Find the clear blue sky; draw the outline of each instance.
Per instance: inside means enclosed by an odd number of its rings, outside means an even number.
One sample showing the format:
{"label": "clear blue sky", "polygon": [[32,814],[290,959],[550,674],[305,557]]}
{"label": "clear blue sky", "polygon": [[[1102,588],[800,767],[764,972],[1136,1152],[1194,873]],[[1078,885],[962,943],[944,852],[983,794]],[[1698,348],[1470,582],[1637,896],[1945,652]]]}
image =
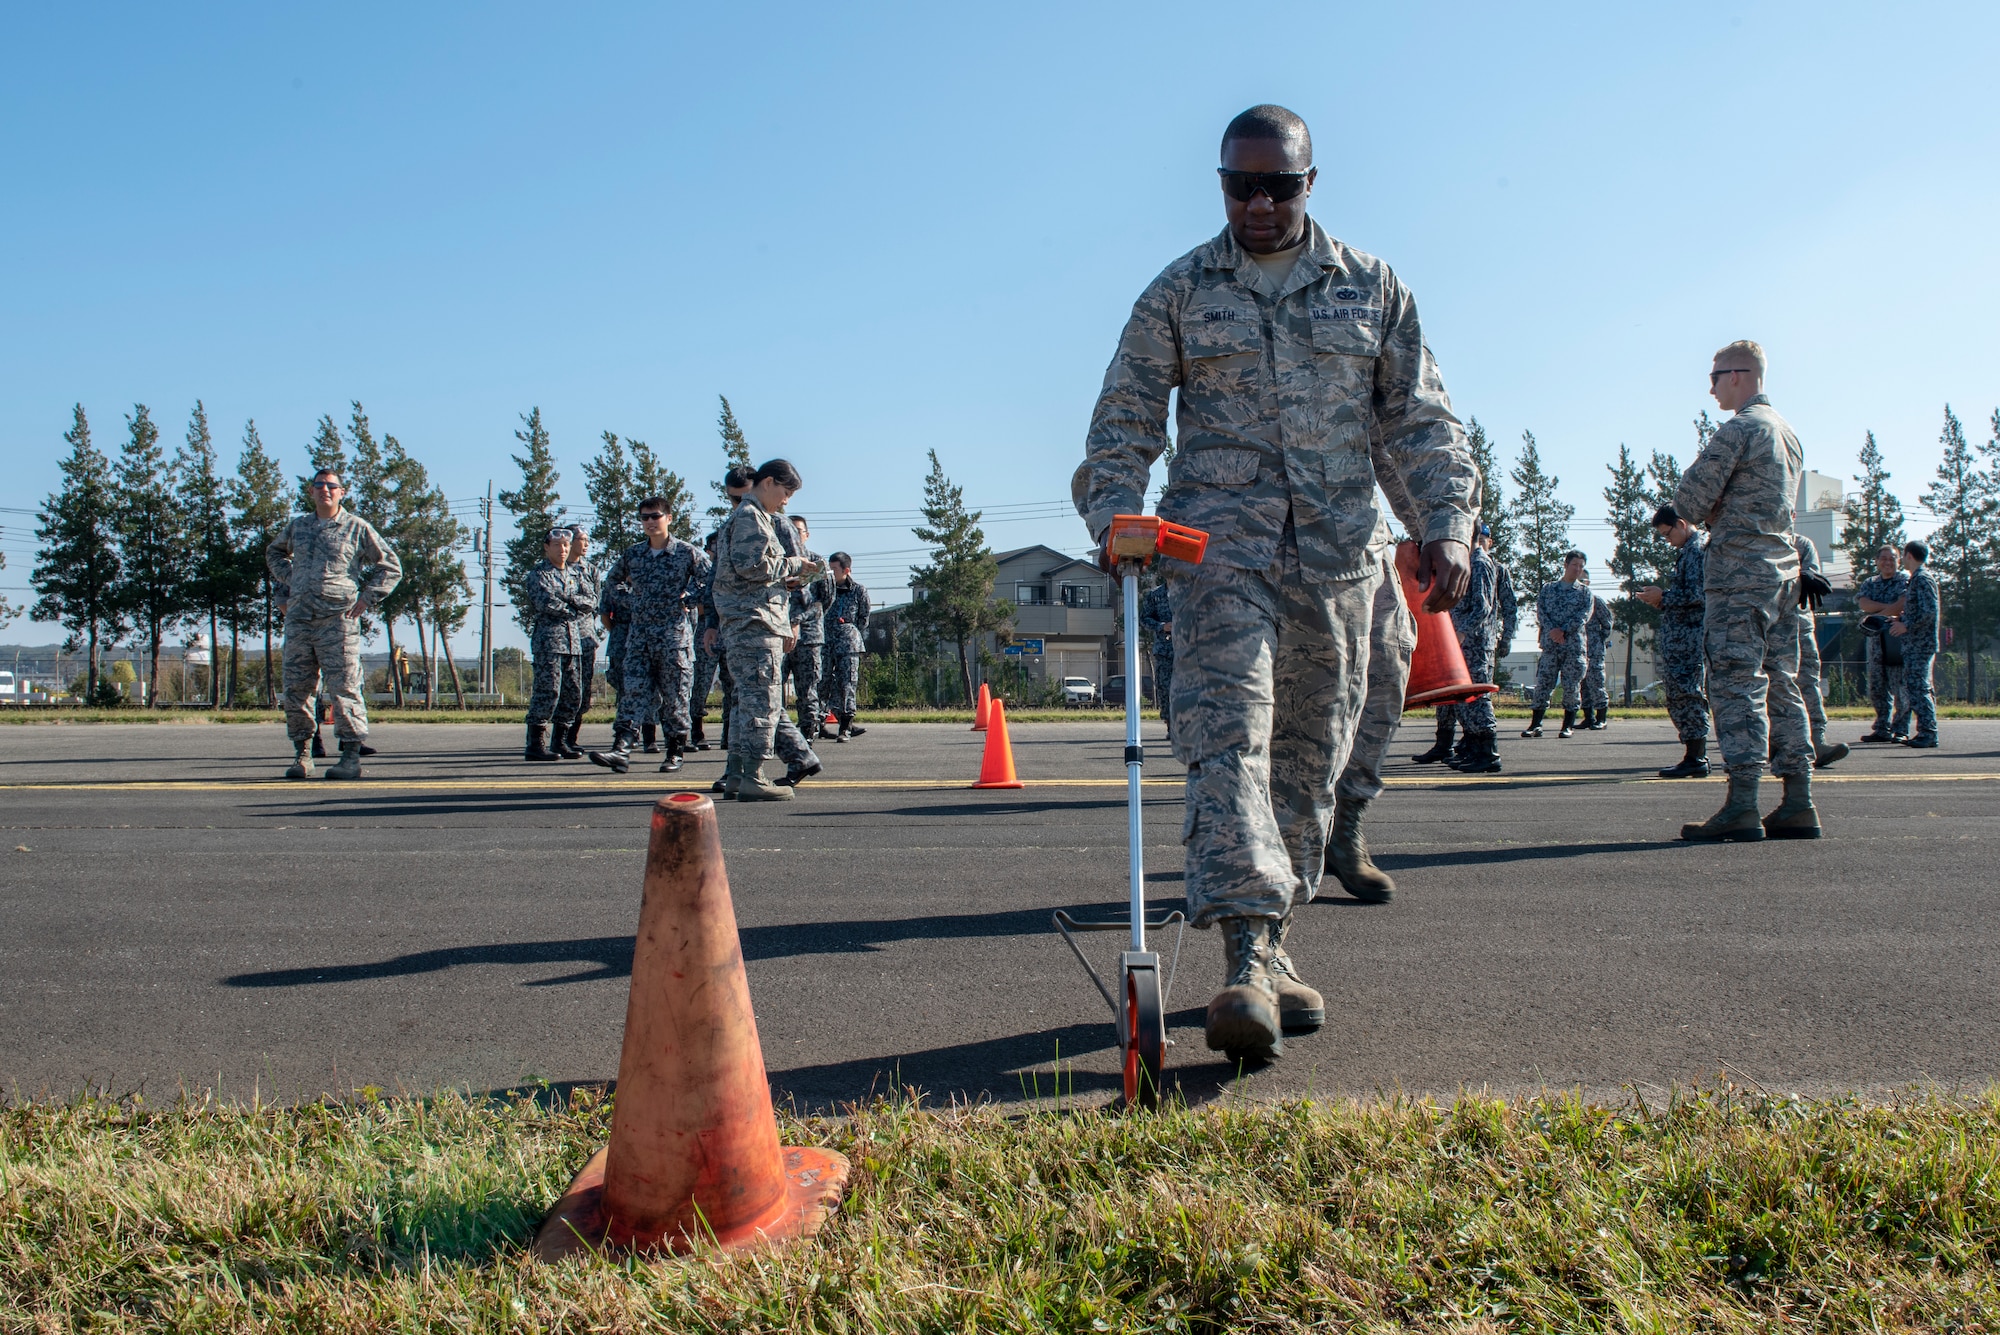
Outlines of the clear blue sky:
{"label": "clear blue sky", "polygon": [[[1690,456],[1710,352],[1733,337],[1757,337],[1773,356],[1770,391],[1806,441],[1809,467],[1844,477],[1872,427],[1911,508],[1933,468],[1947,400],[1982,440],[2000,395],[2000,265],[1993,253],[2000,156],[1991,64],[2000,25],[1994,5],[1296,6],[1271,10],[1153,3],[1127,6],[9,6],[0,17],[0,452],[0,588],[24,602],[34,509],[53,486],[71,403],[83,401],[109,453],[134,402],[148,403],[171,445],[198,396],[231,450],[247,417],[295,469],[317,417],[358,399],[459,498],[508,484],[517,415],[542,407],[574,502],[601,430],[647,439],[684,475],[714,474],[716,394],[729,394],[758,454],[797,461],[819,548],[848,547],[877,594],[900,598],[927,447],[990,517],[994,546],[1084,541],[1065,499],[1095,391],[1130,303],[1153,274],[1222,225],[1213,169],[1220,127],[1246,104],[1278,100],[1312,124],[1321,174],[1312,212],[1333,234],[1387,259],[1413,288],[1456,407],[1486,424],[1506,452],[1531,427],[1583,521],[1602,516],[1603,465],[1621,442]],[[18,621],[0,635],[32,644],[54,636]],[[1581,522],[1575,536],[1600,557],[1608,536]]]}

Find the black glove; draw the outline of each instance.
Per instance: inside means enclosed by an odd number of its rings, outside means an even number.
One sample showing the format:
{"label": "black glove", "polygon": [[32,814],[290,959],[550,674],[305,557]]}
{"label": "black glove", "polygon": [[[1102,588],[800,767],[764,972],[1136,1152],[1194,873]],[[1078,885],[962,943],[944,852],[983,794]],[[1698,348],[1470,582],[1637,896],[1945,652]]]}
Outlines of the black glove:
{"label": "black glove", "polygon": [[1820,608],[1824,600],[1833,590],[1831,584],[1822,574],[1811,571],[1802,572],[1800,592],[1798,603],[1800,607],[1816,611]]}

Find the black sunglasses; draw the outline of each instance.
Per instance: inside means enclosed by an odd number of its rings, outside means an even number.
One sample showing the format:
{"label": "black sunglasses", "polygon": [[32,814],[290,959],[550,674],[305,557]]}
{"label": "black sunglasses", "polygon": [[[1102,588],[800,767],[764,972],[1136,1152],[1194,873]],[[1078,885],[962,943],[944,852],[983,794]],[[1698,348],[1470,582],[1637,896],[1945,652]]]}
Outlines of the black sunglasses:
{"label": "black sunglasses", "polygon": [[639,517],[642,522],[667,518],[665,512],[655,512],[640,512]]}
{"label": "black sunglasses", "polygon": [[1305,191],[1309,172],[1246,172],[1217,167],[1223,190],[1231,198],[1240,202],[1248,202],[1260,191],[1275,203],[1289,201]]}

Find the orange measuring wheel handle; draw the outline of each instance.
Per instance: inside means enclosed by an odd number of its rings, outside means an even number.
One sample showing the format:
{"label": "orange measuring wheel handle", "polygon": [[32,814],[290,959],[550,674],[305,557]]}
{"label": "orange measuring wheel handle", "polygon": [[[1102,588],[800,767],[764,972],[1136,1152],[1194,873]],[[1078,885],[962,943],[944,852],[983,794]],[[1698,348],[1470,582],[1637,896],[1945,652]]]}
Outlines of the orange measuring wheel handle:
{"label": "orange measuring wheel handle", "polygon": [[1114,560],[1149,564],[1157,556],[1165,556],[1192,564],[1201,563],[1209,537],[1208,532],[1146,515],[1115,515],[1107,536],[1108,549]]}

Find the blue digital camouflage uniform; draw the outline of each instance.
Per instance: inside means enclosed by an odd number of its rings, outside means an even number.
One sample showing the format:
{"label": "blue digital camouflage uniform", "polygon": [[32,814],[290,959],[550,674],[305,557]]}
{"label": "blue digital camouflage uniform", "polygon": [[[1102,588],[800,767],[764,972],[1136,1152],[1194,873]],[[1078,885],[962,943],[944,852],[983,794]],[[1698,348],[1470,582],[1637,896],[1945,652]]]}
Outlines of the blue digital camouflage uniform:
{"label": "blue digital camouflage uniform", "polygon": [[596,622],[597,610],[602,594],[601,573],[587,560],[567,567],[575,587],[577,597],[588,601],[588,608],[578,612],[576,619],[578,631],[580,696],[578,717],[586,716],[592,705],[599,643]]}
{"label": "blue digital camouflage uniform", "polygon": [[1240,917],[1281,918],[1316,893],[1335,794],[1367,690],[1368,628],[1382,574],[1370,442],[1377,438],[1421,509],[1415,540],[1469,543],[1480,495],[1477,470],[1423,338],[1414,300],[1387,265],[1336,240],[1308,218],[1305,241],[1287,276],[1272,279],[1251,261],[1227,229],[1169,266],[1138,299],[1105,377],[1071,493],[1096,543],[1118,513],[1142,513],[1153,463],[1166,447],[1169,409],[1177,412],[1176,452],[1157,514],[1211,534],[1203,564],[1162,561],[1175,613],[1174,750],[1187,767],[1185,886],[1195,924]]}
{"label": "blue digital camouflage uniform", "polygon": [[1706,665],[1703,629],[1705,602],[1704,559],[1707,536],[1697,528],[1678,552],[1672,574],[1664,588],[1658,637],[1658,662],[1667,711],[1683,744],[1706,738],[1710,729],[1710,716],[1706,694]]}
{"label": "blue digital camouflage uniform", "polygon": [[[1875,731],[1880,734],[1899,735],[1909,727],[1910,704],[1905,687],[1900,656],[1900,643],[1896,646],[1899,662],[1888,663],[1884,642],[1885,631],[1864,633],[1864,648],[1868,696],[1876,714]],[[1906,601],[1909,583],[1909,574],[1899,569],[1887,580],[1878,574],[1863,581],[1857,589],[1857,596],[1884,605]]]}
{"label": "blue digital camouflage uniform", "polygon": [[1499,628],[1494,657],[1496,662],[1510,652],[1518,627],[1518,604],[1511,575],[1505,564],[1494,558],[1496,607],[1498,612]]}
{"label": "blue digital camouflage uniform", "polygon": [[[1538,660],[1536,684],[1529,698],[1532,709],[1545,710],[1558,683],[1562,686],[1565,711],[1581,708],[1585,625],[1592,608],[1592,594],[1583,583],[1552,580],[1543,585],[1537,595],[1540,655]],[[1564,643],[1556,644],[1550,635],[1555,629],[1564,632]]]}
{"label": "blue digital camouflage uniform", "polygon": [[825,613],[825,624],[830,671],[827,696],[829,708],[838,718],[843,729],[850,725],[857,708],[859,669],[865,646],[865,631],[871,610],[868,591],[859,581],[851,579],[832,587],[832,599]]}
{"label": "blue digital camouflage uniform", "polygon": [[[627,629],[624,619],[628,606],[629,588],[608,580],[602,583],[598,607],[599,616],[606,626],[605,651],[608,683],[621,700],[624,691],[622,670]],[[657,719],[650,710],[643,722],[656,723]]]}
{"label": "blue digital camouflage uniform", "polygon": [[[1817,643],[1815,615],[1810,608],[1802,605],[1797,610],[1799,649],[1798,687],[1808,720],[1810,742],[1816,754],[1822,748],[1827,724],[1821,689],[1821,661]],[[1814,544],[1803,535],[1794,534],[1794,547],[1799,559],[1802,579],[1805,573],[1819,574],[1820,568]]]}
{"label": "blue digital camouflage uniform", "polygon": [[824,724],[825,712],[821,691],[825,659],[825,612],[832,598],[828,579],[820,576],[791,593],[789,612],[797,637],[796,647],[786,656],[785,672],[792,681],[799,725],[808,738],[817,737]]}
{"label": "blue digital camouflage uniform", "polygon": [[1802,446],[1786,422],[1760,393],[1718,428],[1683,474],[1673,499],[1676,511],[1710,531],[1704,559],[1704,632],[1708,687],[1719,744],[1732,777],[1758,778],[1768,757],[1772,772],[1782,777],[1809,777],[1813,755],[1804,705],[1796,681],[1799,641],[1797,631],[1798,557],[1792,542],[1793,510],[1803,464]]}
{"label": "blue digital camouflage uniform", "polygon": [[1901,619],[1907,630],[1902,636],[1903,680],[1905,695],[1914,717],[1914,739],[1934,740],[1938,731],[1932,680],[1933,660],[1940,647],[1939,590],[1935,578],[1925,566],[1910,573],[1904,612]]}
{"label": "blue digital camouflage uniform", "polygon": [[314,514],[294,517],[267,546],[266,561],[274,585],[287,590],[284,606],[282,674],[287,734],[296,746],[310,741],[317,727],[314,694],[322,694],[331,704],[337,735],[344,740],[365,740],[369,729],[362,689],[359,618],[347,615],[351,611],[370,612],[399,585],[402,573],[398,558],[371,524],[343,508],[324,520]]}
{"label": "blue digital camouflage uniform", "polygon": [[595,608],[594,600],[586,604],[573,571],[544,559],[531,569],[523,585],[534,618],[530,644],[533,657],[533,687],[525,721],[530,727],[552,724],[562,728],[579,717],[581,700],[580,661],[581,656],[580,611]]}
{"label": "blue digital camouflage uniform", "polygon": [[[1473,683],[1491,683],[1501,628],[1499,617],[1499,587],[1504,570],[1486,550],[1475,544],[1472,553],[1472,571],[1467,593],[1451,611],[1451,621]],[[1497,721],[1490,693],[1469,703],[1439,706],[1437,716],[1439,722],[1455,721],[1467,735],[1480,735],[1497,731]]]}
{"label": "blue digital camouflage uniform", "polygon": [[690,681],[693,650],[690,604],[698,598],[710,575],[710,562],[703,552],[677,537],[658,550],[645,541],[622,551],[608,573],[607,583],[630,590],[625,597],[623,671],[613,745],[627,751],[654,710],[662,733],[673,747],[683,747],[690,733]]}
{"label": "blue digital camouflage uniform", "polygon": [[[1161,581],[1145,594],[1139,601],[1139,625],[1149,634],[1154,674],[1154,696],[1163,722],[1171,732],[1170,696],[1174,658],[1171,599],[1166,583]],[[1139,690],[1138,686],[1128,682],[1128,693]],[[1144,697],[1128,695],[1132,700]]]}
{"label": "blue digital camouflage uniform", "polygon": [[1586,623],[1586,667],[1583,681],[1582,696],[1585,708],[1594,710],[1608,708],[1607,663],[1608,651],[1613,628],[1611,609],[1603,597],[1593,594],[1591,610]]}
{"label": "blue digital camouflage uniform", "polygon": [[782,533],[791,533],[789,522],[767,513],[754,497],[745,496],[731,514],[718,541],[712,598],[721,623],[721,638],[735,688],[735,708],[730,724],[730,755],[747,772],[757,770],[769,750],[790,766],[808,764],[815,758],[809,744],[783,711],[782,684],[783,641],[790,633],[788,582],[800,577],[806,565],[805,557],[788,554]]}
{"label": "blue digital camouflage uniform", "polygon": [[[691,689],[691,721],[695,734],[701,733],[708,700],[719,676],[724,682],[723,715],[726,724],[734,695],[729,687],[720,635],[720,622],[714,607],[713,592],[715,545],[719,530],[704,542],[704,554],[710,558],[710,573],[697,602],[694,627],[695,656]],[[717,632],[713,648],[705,647],[710,629]]]}

